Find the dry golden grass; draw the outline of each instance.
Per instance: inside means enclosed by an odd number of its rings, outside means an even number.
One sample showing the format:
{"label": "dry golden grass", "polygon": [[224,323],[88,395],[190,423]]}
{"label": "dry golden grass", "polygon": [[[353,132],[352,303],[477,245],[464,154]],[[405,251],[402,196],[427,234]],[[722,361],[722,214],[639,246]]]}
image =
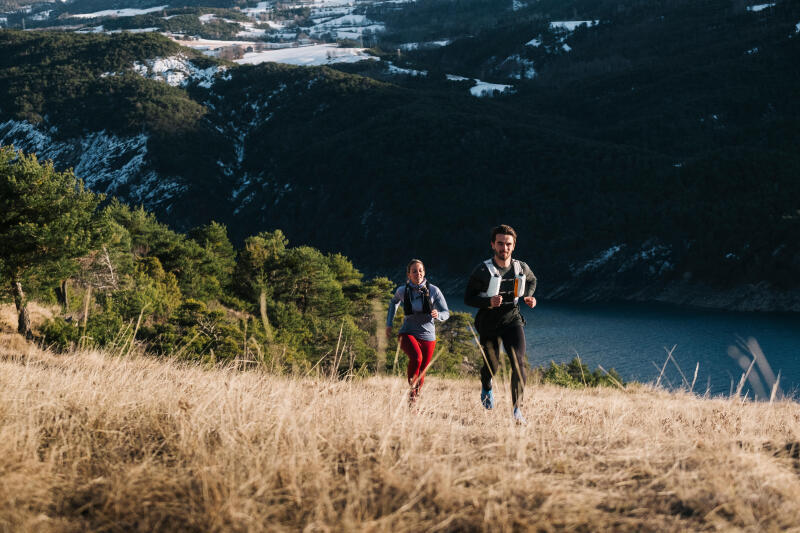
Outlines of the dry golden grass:
{"label": "dry golden grass", "polygon": [[607,530],[634,531],[722,530],[773,531],[800,527],[800,466],[793,444],[800,440],[800,409],[796,403],[755,404],[736,400],[704,399],[649,389],[576,391],[546,386],[529,387],[527,394],[528,426],[516,427],[511,420],[507,386],[498,389],[499,408],[487,413],[478,403],[478,380],[427,379],[417,410],[408,410],[402,378],[378,377],[347,382],[202,368],[144,357],[115,358],[95,352],[57,356],[5,336],[0,355],[0,531],[428,531]]}
{"label": "dry golden grass", "polygon": [[[18,323],[18,317],[15,304],[0,304],[0,332],[16,332]],[[34,326],[34,331],[36,331],[36,327],[42,324],[45,320],[53,318],[55,314],[54,310],[57,306],[51,306],[43,305],[32,301],[28,303],[28,310],[31,317],[31,321]]]}

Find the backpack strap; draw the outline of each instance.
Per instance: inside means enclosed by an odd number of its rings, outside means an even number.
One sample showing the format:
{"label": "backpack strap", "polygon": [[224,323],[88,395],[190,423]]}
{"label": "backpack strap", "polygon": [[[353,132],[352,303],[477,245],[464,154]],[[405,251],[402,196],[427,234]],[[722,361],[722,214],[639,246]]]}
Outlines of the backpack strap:
{"label": "backpack strap", "polygon": [[[486,297],[491,297],[499,294],[500,285],[502,281],[502,277],[498,269],[491,258],[484,262],[489,273],[490,277],[487,289],[479,294],[479,296]],[[512,261],[514,272],[514,294],[515,292],[514,304],[517,304],[519,298],[524,292],[526,279],[520,261],[514,259]]]}
{"label": "backpack strap", "polygon": [[491,258],[483,262],[485,265],[490,275],[490,277],[487,288],[483,292],[479,293],[479,296],[484,297],[492,297],[498,295],[502,278],[499,271]]}
{"label": "backpack strap", "polygon": [[[430,293],[428,281],[426,279],[424,283],[421,287],[422,291],[422,309],[421,313],[426,313],[428,314],[432,312],[433,306]],[[413,289],[408,281],[404,288],[404,301],[403,299],[404,313],[407,317],[413,314],[413,310],[411,300],[411,296]]]}

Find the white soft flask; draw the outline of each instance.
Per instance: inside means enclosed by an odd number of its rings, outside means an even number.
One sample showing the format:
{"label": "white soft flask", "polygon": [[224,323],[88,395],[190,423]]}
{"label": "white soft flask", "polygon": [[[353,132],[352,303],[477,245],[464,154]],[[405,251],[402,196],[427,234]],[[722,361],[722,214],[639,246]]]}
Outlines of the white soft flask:
{"label": "white soft flask", "polygon": [[486,293],[488,297],[493,297],[498,295],[500,290],[501,277],[493,275],[490,278],[488,286]]}
{"label": "white soft flask", "polygon": [[525,289],[526,278],[525,278],[524,274],[520,273],[515,276],[514,281],[514,295],[516,298],[523,297]]}

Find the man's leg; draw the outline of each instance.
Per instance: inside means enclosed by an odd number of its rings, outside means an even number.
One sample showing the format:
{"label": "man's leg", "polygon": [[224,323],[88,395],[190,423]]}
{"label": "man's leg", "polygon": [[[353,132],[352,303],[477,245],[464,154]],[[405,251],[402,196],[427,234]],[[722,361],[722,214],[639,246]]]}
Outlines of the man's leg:
{"label": "man's leg", "polygon": [[497,337],[481,337],[480,342],[483,352],[486,358],[481,369],[481,383],[484,390],[492,390],[492,377],[497,373],[499,366],[499,360],[498,356],[499,348],[499,341]]}
{"label": "man's leg", "polygon": [[511,363],[512,370],[511,383],[513,404],[515,408],[521,408],[524,394],[524,389],[526,381],[525,368],[526,344],[523,326],[520,325],[504,329],[501,334],[502,341]]}
{"label": "man's leg", "polygon": [[499,366],[498,351],[499,353],[499,342],[496,336],[491,337],[482,335],[480,341],[481,347],[485,358],[483,366],[481,368],[481,383],[482,387],[481,400],[484,406],[488,409],[494,408],[494,400],[492,391],[492,377],[497,373]]}

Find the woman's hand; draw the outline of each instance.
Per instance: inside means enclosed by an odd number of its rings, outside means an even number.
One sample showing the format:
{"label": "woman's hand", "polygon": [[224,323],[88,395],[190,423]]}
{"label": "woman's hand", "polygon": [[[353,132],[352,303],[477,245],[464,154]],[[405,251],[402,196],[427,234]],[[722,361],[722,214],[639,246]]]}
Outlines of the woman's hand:
{"label": "woman's hand", "polygon": [[433,319],[437,319],[439,315],[439,314],[438,310],[434,309],[431,311],[431,315]]}
{"label": "woman's hand", "polygon": [[392,327],[388,326],[385,329],[385,333],[387,338],[391,338],[392,336]]}

